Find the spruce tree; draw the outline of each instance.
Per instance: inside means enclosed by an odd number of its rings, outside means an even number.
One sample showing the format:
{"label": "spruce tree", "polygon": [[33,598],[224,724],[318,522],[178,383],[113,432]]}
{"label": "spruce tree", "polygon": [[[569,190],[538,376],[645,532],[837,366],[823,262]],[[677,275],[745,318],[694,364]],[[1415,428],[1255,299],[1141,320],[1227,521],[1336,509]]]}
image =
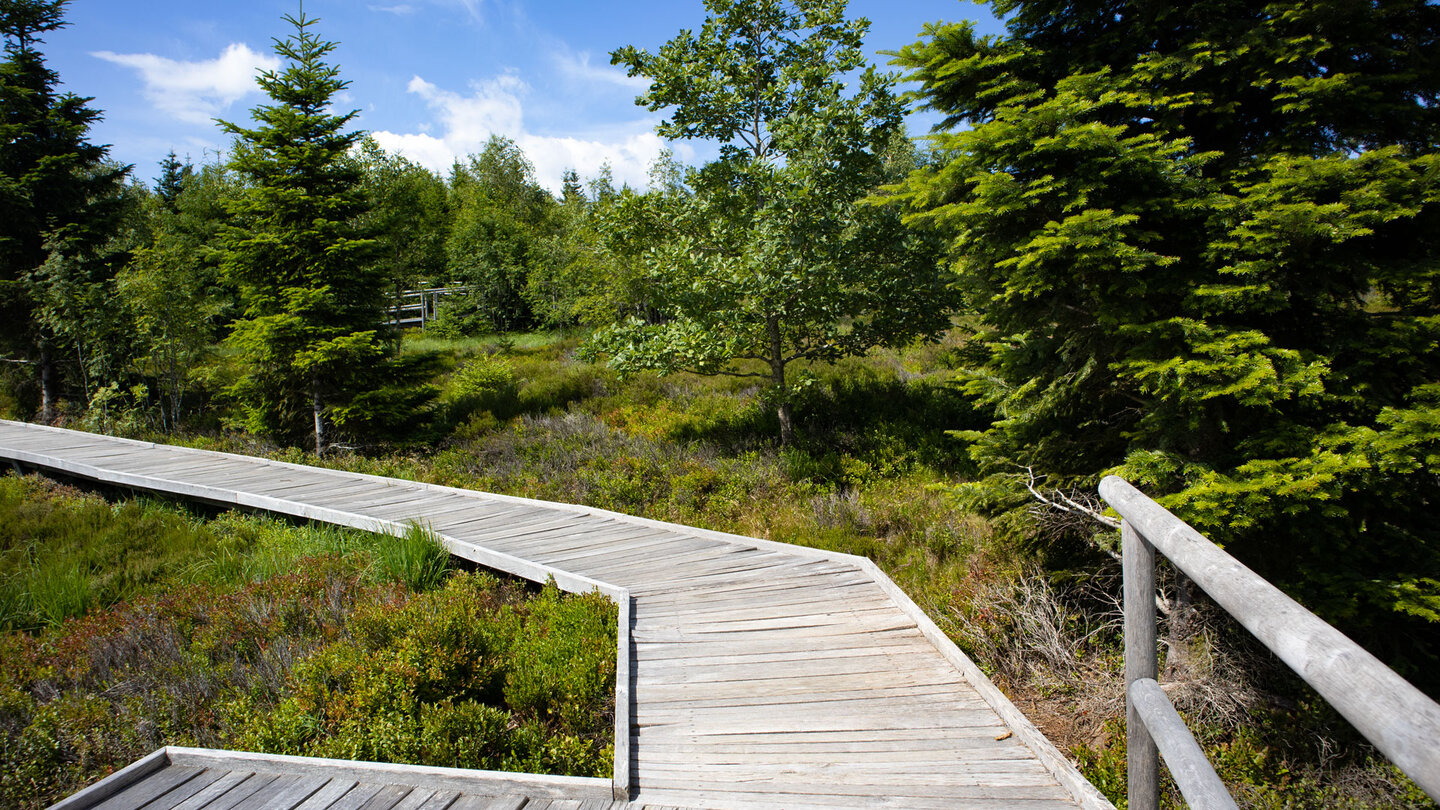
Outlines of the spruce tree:
{"label": "spruce tree", "polygon": [[89,332],[97,313],[112,299],[108,287],[123,258],[113,242],[124,212],[123,180],[128,168],[105,163],[107,148],[88,142],[86,133],[101,114],[89,106],[90,99],[59,91],[59,76],[47,67],[39,49],[40,35],[63,29],[66,0],[6,0],[0,4],[0,32],[4,37],[5,60],[0,65],[0,345],[9,360],[34,370],[39,389],[40,417],[48,422],[57,415],[56,407],[70,380],[88,390],[86,371],[93,367],[87,347],[97,343]]}
{"label": "spruce tree", "polygon": [[972,492],[1025,524],[1031,473],[1057,489],[1092,490],[1102,473],[1123,473],[1323,614],[1416,663],[1440,653],[1431,624],[1440,617],[1440,235],[1440,62],[1435,61],[1440,9],[1422,0],[1173,4],[1147,0],[1102,4],[996,2],[1007,36],[983,39],[967,24],[937,25],[896,57],[922,83],[921,98],[948,118],[936,139],[943,165],[913,175],[906,188],[914,222],[931,224],[951,237],[953,268],[979,323],[968,390],[996,410],[993,428],[968,435],[975,457],[993,477]]}
{"label": "spruce tree", "polygon": [[367,208],[359,165],[347,155],[364,133],[346,129],[358,112],[332,113],[331,100],[348,85],[325,59],[336,44],[320,39],[313,29],[317,21],[302,14],[284,17],[295,29],[293,37],[275,41],[275,52],[287,63],[282,69],[261,74],[257,82],[274,103],[252,109],[253,129],[222,121],[225,130],[237,137],[229,166],[250,183],[228,208],[233,221],[225,239],[224,270],[240,291],[244,311],[228,340],[238,351],[243,374],[230,391],[241,410],[241,424],[250,431],[292,443],[310,435],[317,455],[327,448],[331,423],[343,420],[357,400],[384,384],[377,371],[392,352],[394,335],[382,330],[386,298],[382,266],[371,259],[376,244],[356,224]]}
{"label": "spruce tree", "polygon": [[172,149],[161,163],[161,176],[156,179],[156,193],[168,209],[173,212],[177,210],[177,201],[187,182],[194,175],[194,167],[187,161],[182,164]]}

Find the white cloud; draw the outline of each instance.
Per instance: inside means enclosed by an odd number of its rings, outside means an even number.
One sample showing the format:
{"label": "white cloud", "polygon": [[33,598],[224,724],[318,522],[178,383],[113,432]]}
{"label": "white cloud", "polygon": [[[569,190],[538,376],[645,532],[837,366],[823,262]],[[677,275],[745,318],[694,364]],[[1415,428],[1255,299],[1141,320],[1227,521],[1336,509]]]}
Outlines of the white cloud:
{"label": "white cloud", "polygon": [[574,53],[563,48],[553,52],[552,57],[562,74],[574,80],[592,83],[611,83],[638,92],[647,91],[650,85],[650,80],[643,77],[631,77],[623,70],[607,65],[592,65],[589,52]]}
{"label": "white cloud", "polygon": [[275,56],[254,51],[242,43],[231,43],[215,60],[179,61],[151,54],[120,54],[108,51],[93,52],[92,56],[138,71],[144,83],[144,96],[159,110],[179,120],[191,123],[207,123],[235,102],[249,94],[259,92],[255,77],[260,70],[277,70],[281,61]]}
{"label": "white cloud", "polygon": [[416,13],[417,9],[413,5],[405,4],[400,4],[391,6],[382,6],[370,5],[368,8],[372,11],[394,14],[398,16],[407,16]]}
{"label": "white cloud", "polygon": [[[564,171],[573,168],[583,177],[594,176],[608,161],[617,182],[643,188],[648,182],[648,168],[666,146],[662,139],[653,133],[653,121],[642,120],[611,128],[604,132],[561,137],[536,134],[526,130],[522,98],[529,88],[515,75],[504,75],[492,80],[471,83],[469,96],[444,90],[416,75],[407,89],[425,100],[434,112],[440,136],[427,134],[423,125],[418,133],[373,132],[373,137],[385,150],[399,153],[429,169],[445,174],[455,161],[480,152],[492,134],[514,139],[535,166],[538,181],[553,192],[561,191]],[[683,160],[691,151],[686,147],[679,152]]]}

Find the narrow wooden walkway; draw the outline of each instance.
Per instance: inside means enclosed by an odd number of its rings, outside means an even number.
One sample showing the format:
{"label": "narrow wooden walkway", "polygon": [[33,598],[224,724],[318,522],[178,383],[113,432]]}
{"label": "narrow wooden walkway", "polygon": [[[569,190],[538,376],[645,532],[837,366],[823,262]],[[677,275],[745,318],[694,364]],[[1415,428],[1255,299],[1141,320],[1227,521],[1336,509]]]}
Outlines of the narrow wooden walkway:
{"label": "narrow wooden walkway", "polygon": [[621,656],[616,710],[628,732],[617,735],[616,796],[643,804],[697,808],[970,807],[1016,808],[1105,807],[1111,806],[883,573],[862,558],[657,522],[598,510],[0,421],[0,458],[91,480],[379,531],[396,531],[413,521],[430,526],[456,554],[491,567],[574,590],[602,589],[620,602],[628,651]]}

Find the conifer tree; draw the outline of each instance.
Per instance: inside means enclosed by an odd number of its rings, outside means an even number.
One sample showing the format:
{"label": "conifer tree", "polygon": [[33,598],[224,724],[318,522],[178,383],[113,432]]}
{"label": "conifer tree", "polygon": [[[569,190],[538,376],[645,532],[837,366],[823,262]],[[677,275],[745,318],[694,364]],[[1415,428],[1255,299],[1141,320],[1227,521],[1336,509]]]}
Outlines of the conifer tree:
{"label": "conifer tree", "polygon": [[1329,618],[1386,630],[1366,636],[1417,662],[1437,654],[1440,644],[1417,644],[1440,619],[1440,340],[1440,64],[1440,7],[1418,0],[1173,4],[1141,0],[1104,4],[1006,0],[993,4],[1009,28],[1006,37],[980,38],[969,24],[936,25],[896,56],[922,84],[921,97],[948,118],[936,139],[943,165],[913,175],[906,190],[914,216],[951,236],[953,268],[981,324],[968,391],[995,408],[994,427],[969,435],[974,455],[993,478],[970,493],[1019,508],[1030,472],[1055,488],[1091,490],[1105,471],[1122,472]]}
{"label": "conifer tree", "polygon": [[123,258],[112,241],[122,222],[125,167],[106,163],[107,148],[87,142],[87,131],[101,114],[87,105],[92,100],[59,90],[59,76],[44,64],[40,35],[62,29],[66,0],[8,0],[0,5],[0,32],[4,37],[5,60],[0,65],[0,342],[8,359],[36,370],[39,386],[41,419],[52,420],[69,375],[83,382],[89,362],[83,343],[90,321],[112,298],[107,289]]}
{"label": "conifer tree", "polygon": [[358,230],[357,219],[367,208],[358,165],[346,156],[364,133],[346,129],[357,113],[331,113],[332,99],[349,84],[324,60],[336,44],[320,39],[313,29],[317,21],[302,14],[284,19],[296,29],[293,37],[275,41],[275,51],[287,64],[280,70],[262,73],[257,82],[274,103],[252,109],[253,129],[222,121],[225,130],[237,137],[229,166],[250,183],[229,207],[233,221],[225,240],[224,270],[239,288],[244,310],[229,339],[240,355],[243,373],[231,391],[242,412],[242,424],[252,432],[294,442],[310,434],[317,455],[327,448],[331,423],[344,420],[357,399],[383,385],[377,371],[392,352],[394,336],[381,330],[386,298],[382,268],[371,259],[376,243]]}
{"label": "conifer tree", "polygon": [[156,193],[168,209],[173,212],[176,210],[177,200],[184,189],[186,182],[194,175],[194,169],[188,161],[182,163],[172,149],[161,163],[161,175],[156,181]]}

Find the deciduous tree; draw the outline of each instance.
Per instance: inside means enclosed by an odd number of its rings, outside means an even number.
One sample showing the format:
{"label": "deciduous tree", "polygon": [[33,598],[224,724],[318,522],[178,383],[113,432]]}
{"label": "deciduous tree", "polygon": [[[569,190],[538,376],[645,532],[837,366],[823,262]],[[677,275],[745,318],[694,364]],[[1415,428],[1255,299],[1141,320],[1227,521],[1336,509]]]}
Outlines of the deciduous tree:
{"label": "deciduous tree", "polygon": [[791,363],[833,359],[934,334],[949,324],[949,292],[935,257],[902,228],[893,212],[860,204],[885,179],[883,154],[901,134],[902,105],[892,92],[893,78],[865,65],[861,45],[868,21],[846,19],[844,0],[706,0],[708,15],[698,34],[685,30],[654,53],[627,46],[612,53],[612,61],[652,84],[636,103],[669,116],[657,129],[666,139],[709,139],[720,143],[720,158],[685,177],[689,194],[672,196],[662,230],[640,264],[659,318],[632,318],[601,331],[592,344],[622,370],[657,369],[754,376],[766,380],[776,405],[782,444],[794,441]]}

